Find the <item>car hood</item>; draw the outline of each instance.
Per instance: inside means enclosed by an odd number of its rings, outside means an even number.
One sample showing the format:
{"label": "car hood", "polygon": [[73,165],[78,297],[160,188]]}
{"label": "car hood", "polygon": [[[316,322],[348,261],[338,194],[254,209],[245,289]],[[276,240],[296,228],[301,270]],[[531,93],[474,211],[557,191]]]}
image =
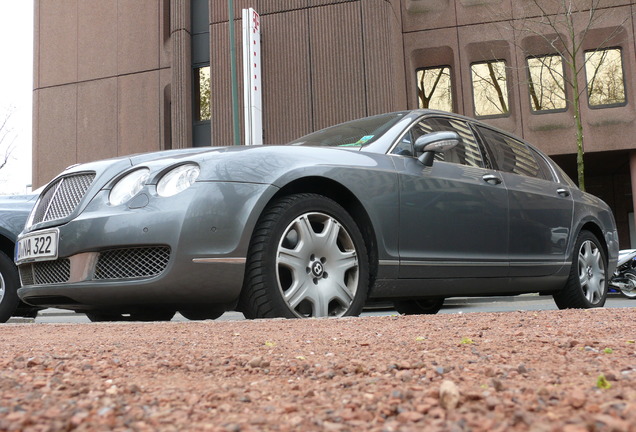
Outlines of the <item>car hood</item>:
{"label": "car hood", "polygon": [[333,166],[351,166],[370,167],[377,166],[379,155],[361,152],[357,149],[345,148],[315,147],[281,145],[279,146],[263,146],[209,147],[202,149],[198,148],[157,152],[121,157],[78,165],[69,168],[60,175],[91,171],[96,173],[94,184],[104,188],[112,186],[112,180],[119,178],[120,174],[138,167],[148,167],[152,171],[148,184],[156,183],[164,172],[172,167],[187,163],[197,163],[201,169],[197,182],[216,181],[225,181],[270,184],[275,184],[293,170],[310,170],[314,168]]}

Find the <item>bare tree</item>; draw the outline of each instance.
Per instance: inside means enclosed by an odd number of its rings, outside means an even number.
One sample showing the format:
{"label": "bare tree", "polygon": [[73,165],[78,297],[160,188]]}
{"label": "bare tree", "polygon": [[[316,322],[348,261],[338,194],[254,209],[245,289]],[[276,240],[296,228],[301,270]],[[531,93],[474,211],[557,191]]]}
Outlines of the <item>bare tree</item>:
{"label": "bare tree", "polygon": [[[535,71],[530,71],[529,84],[533,109],[556,109],[559,98],[565,98],[565,102],[571,104],[574,113],[575,131],[577,150],[577,176],[579,187],[585,191],[584,142],[584,127],[581,117],[581,99],[586,91],[586,87],[580,88],[580,79],[587,73],[587,92],[591,96],[596,95],[606,104],[618,103],[621,99],[622,77],[620,86],[616,82],[616,77],[609,69],[617,67],[608,63],[604,49],[621,32],[622,24],[617,26],[594,50],[584,52],[586,37],[591,29],[598,28],[607,10],[601,7],[602,0],[530,0],[528,4],[531,10],[526,11],[526,18],[516,19],[510,23],[515,34],[514,43],[523,52],[525,57],[536,59]],[[551,52],[546,52],[537,57],[535,53],[529,53],[520,42],[525,34],[539,37]],[[563,61],[554,61],[555,56],[559,56]],[[541,79],[543,84],[536,82]]]}
{"label": "bare tree", "polygon": [[3,118],[0,118],[0,170],[2,170],[7,164],[15,147],[14,144],[16,138],[13,134],[9,126],[9,121],[13,112],[10,108],[6,113]]}

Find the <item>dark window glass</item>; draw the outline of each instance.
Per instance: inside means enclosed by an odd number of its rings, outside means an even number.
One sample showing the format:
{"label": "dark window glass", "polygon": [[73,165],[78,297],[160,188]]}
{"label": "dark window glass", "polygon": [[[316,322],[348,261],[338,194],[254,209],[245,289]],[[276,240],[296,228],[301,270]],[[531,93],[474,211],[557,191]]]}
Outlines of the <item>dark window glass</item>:
{"label": "dark window glass", "polygon": [[453,108],[451,70],[447,65],[442,67],[438,67],[419,69],[416,71],[416,75],[418,92],[418,102],[419,108],[430,109],[452,112]]}
{"label": "dark window glass", "polygon": [[412,146],[419,137],[429,133],[441,131],[448,131],[455,132],[461,137],[461,142],[453,149],[435,155],[436,160],[476,167],[483,167],[484,165],[480,148],[470,128],[465,122],[453,119],[443,118],[427,118],[420,121],[411,128],[403,138],[401,142],[392,153],[397,154],[407,154],[402,152],[408,148],[412,155]]}
{"label": "dark window glass", "polygon": [[554,176],[552,170],[550,166],[543,156],[533,149],[529,148],[539,166],[542,173],[542,178],[550,181],[554,181]]}
{"label": "dark window glass", "polygon": [[528,147],[522,142],[505,135],[484,127],[478,126],[477,127],[493,157],[497,170],[532,177],[545,178],[542,170]]}

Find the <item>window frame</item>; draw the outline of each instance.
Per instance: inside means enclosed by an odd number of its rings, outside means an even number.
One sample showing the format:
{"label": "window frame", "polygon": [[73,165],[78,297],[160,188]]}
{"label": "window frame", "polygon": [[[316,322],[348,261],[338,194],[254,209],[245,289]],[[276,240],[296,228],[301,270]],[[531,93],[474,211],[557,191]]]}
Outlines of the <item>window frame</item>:
{"label": "window frame", "polygon": [[[531,115],[540,115],[564,112],[568,111],[570,105],[568,97],[568,87],[565,82],[565,73],[566,73],[563,55],[556,53],[551,54],[529,55],[525,59],[527,71],[528,88],[530,111]],[[529,86],[534,84],[530,72],[530,66],[527,60],[541,58],[543,57],[557,57],[561,58],[561,72],[563,79],[563,97],[565,101],[565,108],[542,110],[536,110],[533,108],[533,104]]]}
{"label": "window frame", "polygon": [[[496,59],[474,62],[469,64],[470,79],[473,113],[475,118],[480,119],[506,118],[511,116],[510,92],[508,87],[509,79],[506,59]],[[504,67],[506,82],[505,80],[506,86],[505,85],[506,94],[507,112],[500,114],[477,115],[476,104],[474,80],[473,79],[473,66],[477,65],[493,63],[499,63],[503,63]]]}
{"label": "window frame", "polygon": [[[583,67],[585,79],[585,87],[586,91],[588,108],[596,110],[599,109],[613,108],[625,106],[628,104],[628,95],[626,81],[625,68],[623,56],[623,48],[620,46],[613,46],[611,47],[599,48],[583,51],[584,61],[584,67]],[[621,68],[624,102],[618,103],[594,105],[590,104],[590,97],[587,70],[587,61],[585,58],[588,53],[595,53],[603,51],[609,51],[611,50],[618,50],[620,54]]]}

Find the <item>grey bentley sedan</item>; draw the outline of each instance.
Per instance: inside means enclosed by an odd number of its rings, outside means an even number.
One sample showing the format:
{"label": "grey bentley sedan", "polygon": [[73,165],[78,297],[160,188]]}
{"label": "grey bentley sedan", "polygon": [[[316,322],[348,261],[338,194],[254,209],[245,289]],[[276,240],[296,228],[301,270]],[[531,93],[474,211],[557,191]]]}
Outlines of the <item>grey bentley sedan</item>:
{"label": "grey bentley sedan", "polygon": [[532,292],[553,296],[559,308],[587,308],[603,306],[619,249],[613,213],[602,200],[581,191],[549,158],[523,140],[469,118],[442,112],[418,110],[385,114],[352,121],[316,132],[283,146],[193,148],[129,156],[74,166],[61,173],[43,190],[15,247],[21,280],[20,299],[34,306],[63,308],[85,312],[91,320],[168,320],[178,311],[188,319],[214,319],[227,310],[239,310],[248,318],[281,317],[334,317],[359,314],[368,299],[391,300],[400,313],[436,313],[447,296],[513,295]]}

